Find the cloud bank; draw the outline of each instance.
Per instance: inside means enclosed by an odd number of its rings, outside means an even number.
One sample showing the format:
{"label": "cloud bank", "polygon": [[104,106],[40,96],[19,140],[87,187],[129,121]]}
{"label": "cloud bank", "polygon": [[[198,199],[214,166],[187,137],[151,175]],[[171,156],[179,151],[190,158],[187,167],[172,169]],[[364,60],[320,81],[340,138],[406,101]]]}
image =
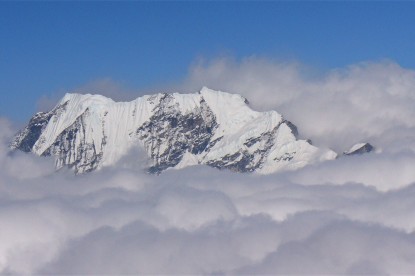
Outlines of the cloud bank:
{"label": "cloud bank", "polygon": [[223,58],[195,64],[189,71],[189,76],[183,83],[181,88],[187,91],[193,91],[204,85],[211,88],[241,94],[247,98],[255,109],[264,110],[276,110],[297,125],[302,136],[310,139],[318,145],[329,146],[338,151],[344,151],[356,143],[369,140],[380,147],[388,151],[395,152],[405,149],[415,150],[415,123],[413,119],[415,115],[414,103],[415,99],[415,71],[403,68],[392,61],[370,62],[364,62],[343,68],[320,72],[299,63],[291,62],[275,62],[265,59],[252,57],[237,61],[230,58]]}
{"label": "cloud bank", "polygon": [[17,129],[6,119],[0,119],[0,273],[39,274],[139,274],[217,274],[287,274],[291,273],[314,274],[352,273],[357,274],[415,274],[415,174],[413,168],[415,162],[413,116],[415,77],[413,72],[390,62],[360,64],[314,76],[300,65],[275,63],[260,59],[248,59],[240,62],[221,59],[192,67],[188,78],[180,86],[182,90],[194,89],[201,84],[225,91],[242,93],[258,109],[275,109],[297,124],[302,135],[324,145],[343,150],[354,142],[369,141],[383,151],[362,156],[344,157],[294,171],[262,176],[251,174],[237,174],[205,167],[193,167],[180,170],[169,170],[158,177],[147,175],[140,169],[145,163],[140,150],[133,152],[113,168],[79,176],[66,169],[53,173],[53,160],[10,151],[6,146]]}

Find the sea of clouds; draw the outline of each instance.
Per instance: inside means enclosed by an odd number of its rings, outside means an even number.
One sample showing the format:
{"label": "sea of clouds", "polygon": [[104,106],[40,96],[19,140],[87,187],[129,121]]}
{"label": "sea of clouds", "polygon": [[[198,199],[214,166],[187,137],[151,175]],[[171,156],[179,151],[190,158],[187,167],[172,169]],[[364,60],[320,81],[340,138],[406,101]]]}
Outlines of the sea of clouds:
{"label": "sea of clouds", "polygon": [[134,151],[115,167],[76,177],[70,170],[54,171],[53,160],[19,152],[10,152],[7,146],[17,129],[7,118],[0,118],[0,274],[14,273],[33,274],[171,274],[274,274],[278,273],[323,274],[343,273],[376,274],[414,274],[415,269],[415,72],[389,61],[357,64],[349,67],[317,74],[300,64],[274,62],[259,58],[251,58],[240,61],[225,58],[193,65],[185,81],[175,86],[182,91],[195,91],[203,86],[244,95],[255,110],[275,109],[298,126],[301,136],[312,139],[316,145],[330,147],[340,152],[359,142],[370,142],[379,149],[377,153],[347,157],[308,166],[302,169],[269,175],[239,174],[202,166],[167,171],[159,176],[148,175],[142,169],[145,162],[142,151]]}

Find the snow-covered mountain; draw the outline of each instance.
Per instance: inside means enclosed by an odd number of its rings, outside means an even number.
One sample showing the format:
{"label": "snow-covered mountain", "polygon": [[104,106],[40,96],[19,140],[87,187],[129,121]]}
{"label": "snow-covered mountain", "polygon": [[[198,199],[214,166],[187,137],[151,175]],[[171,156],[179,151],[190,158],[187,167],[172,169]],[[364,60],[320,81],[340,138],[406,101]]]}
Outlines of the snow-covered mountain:
{"label": "snow-covered mountain", "polygon": [[52,111],[36,113],[25,128],[16,136],[11,145],[12,148],[44,156],[52,155],[56,157],[56,167],[71,166],[78,174],[113,165],[130,151],[134,145],[141,145],[147,153],[150,161],[149,172],[158,173],[169,168],[180,168],[200,164],[205,164],[213,167],[241,172],[251,172],[268,173],[280,170],[299,168],[313,162],[336,158],[336,153],[327,149],[320,149],[312,145],[308,141],[297,139],[297,128],[275,111],[261,112],[253,111],[242,96],[203,88],[200,92],[192,94],[157,94],[140,97],[130,102],[116,102],[103,96],[97,95],[66,94]]}
{"label": "snow-covered mountain", "polygon": [[342,153],[345,155],[359,155],[375,151],[375,148],[369,143],[360,143],[353,145],[350,149]]}

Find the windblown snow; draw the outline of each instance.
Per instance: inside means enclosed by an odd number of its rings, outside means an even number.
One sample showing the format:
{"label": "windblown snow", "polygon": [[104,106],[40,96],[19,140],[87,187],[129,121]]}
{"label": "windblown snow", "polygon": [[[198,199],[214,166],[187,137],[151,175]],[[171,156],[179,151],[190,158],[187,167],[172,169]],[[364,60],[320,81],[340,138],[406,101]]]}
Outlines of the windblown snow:
{"label": "windblown snow", "polygon": [[327,149],[320,149],[312,145],[307,141],[297,139],[297,128],[275,111],[258,112],[251,109],[246,99],[239,95],[209,89],[205,87],[200,92],[192,94],[166,93],[142,96],[130,102],[116,102],[109,98],[99,95],[66,94],[52,111],[46,113],[40,112],[33,117],[26,128],[17,135],[12,143],[13,148],[43,156],[52,155],[56,157],[56,167],[71,166],[78,174],[113,165],[129,152],[133,146],[138,145],[145,149],[150,160],[148,165],[150,172],[157,173],[170,168],[181,168],[199,164],[203,164],[222,169],[245,172],[269,173],[282,170],[299,168],[313,162],[336,158],[336,153]]}

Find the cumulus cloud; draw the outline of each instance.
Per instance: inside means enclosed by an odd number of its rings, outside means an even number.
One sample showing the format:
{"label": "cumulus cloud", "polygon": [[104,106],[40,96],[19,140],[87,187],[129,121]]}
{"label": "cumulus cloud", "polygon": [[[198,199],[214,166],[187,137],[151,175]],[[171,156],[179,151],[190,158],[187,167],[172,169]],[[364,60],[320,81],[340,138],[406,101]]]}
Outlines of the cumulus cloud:
{"label": "cumulus cloud", "polygon": [[413,274],[415,254],[415,174],[411,164],[415,164],[413,107],[414,72],[391,62],[363,63],[317,75],[300,64],[271,62],[263,59],[251,58],[239,62],[221,59],[192,67],[188,78],[178,86],[182,91],[194,91],[204,85],[221,90],[243,94],[257,110],[275,109],[297,124],[302,135],[324,145],[343,150],[355,142],[369,141],[383,150],[362,156],[343,157],[293,171],[269,175],[239,174],[201,166],[167,171],[159,176],[152,176],[143,172],[146,160],[141,149],[135,149],[114,167],[77,177],[68,169],[53,172],[53,160],[7,150],[7,146],[16,129],[8,119],[0,118],[0,273],[41,274],[262,274],[290,273],[341,274]]}
{"label": "cumulus cloud", "polygon": [[[363,168],[366,177],[339,172],[357,170],[364,164],[389,161],[389,169],[398,173],[401,163],[381,154],[359,159],[341,159],[296,171],[266,176],[233,173],[205,167],[195,167],[178,171],[170,170],[160,176],[149,176],[138,169],[122,166],[78,177],[69,171],[50,172],[50,160],[38,159],[37,170],[43,173],[21,178],[9,165],[1,168],[0,245],[0,269],[1,273],[70,274],[99,273],[113,274],[128,273],[313,273],[410,273],[415,271],[412,260],[415,256],[414,232],[415,220],[413,193],[415,186],[410,176],[398,186],[378,184],[375,170]],[[1,163],[19,163],[21,171],[32,170],[34,157],[26,154],[17,156],[8,154],[6,147],[7,135],[2,138]],[[9,122],[2,120],[2,133],[12,134]]]}
{"label": "cumulus cloud", "polygon": [[248,99],[253,109],[262,111],[275,109],[299,127],[301,138],[310,139],[318,146],[329,147],[338,152],[347,150],[356,143],[369,141],[379,149],[393,153],[410,150],[415,151],[415,111],[413,104],[415,97],[415,71],[401,66],[393,61],[387,60],[372,62],[363,62],[345,67],[322,71],[298,62],[273,60],[254,56],[238,60],[231,57],[225,57],[209,60],[202,59],[190,66],[188,75],[182,80],[169,84],[153,84],[145,88],[135,89],[121,82],[108,78],[97,79],[76,88],[66,91],[61,91],[41,97],[37,104],[40,111],[49,111],[66,92],[101,94],[117,101],[129,101],[146,94],[165,92],[195,93],[205,86],[214,89],[240,94]]}
{"label": "cumulus cloud", "polygon": [[277,251],[270,254],[259,264],[242,269],[239,273],[248,274],[252,273],[259,274],[321,274],[322,272],[332,274],[381,274],[385,273],[396,274],[409,274],[415,272],[415,265],[411,259],[415,251],[415,241],[414,236],[380,227],[375,227],[349,221],[340,221],[321,228],[305,239],[289,242],[281,246]]}
{"label": "cumulus cloud", "polygon": [[391,61],[367,62],[351,65],[345,68],[333,69],[326,72],[317,71],[300,63],[292,62],[280,62],[256,57],[252,57],[237,61],[231,58],[223,58],[197,63],[189,70],[189,75],[180,88],[187,91],[193,91],[205,85],[212,88],[241,94],[247,98],[255,109],[264,110],[275,109],[297,125],[303,137],[309,138],[319,145],[329,146],[338,151],[344,151],[356,143],[364,141],[370,141],[385,150],[393,152],[409,149],[402,147],[401,140],[405,140],[411,150],[415,150],[415,127],[413,103],[415,99],[415,70],[406,69]]}

